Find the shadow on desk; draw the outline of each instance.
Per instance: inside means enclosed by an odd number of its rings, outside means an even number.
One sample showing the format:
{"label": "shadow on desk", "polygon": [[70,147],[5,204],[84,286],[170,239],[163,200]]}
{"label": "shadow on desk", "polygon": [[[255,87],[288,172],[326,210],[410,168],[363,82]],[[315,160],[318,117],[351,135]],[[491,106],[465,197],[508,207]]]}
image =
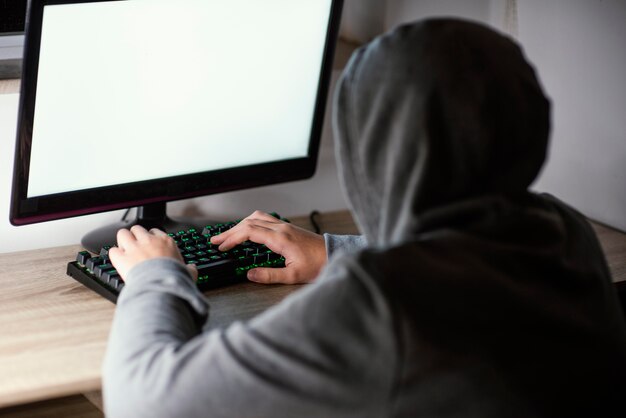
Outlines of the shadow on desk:
{"label": "shadow on desk", "polygon": [[591,224],[595,231],[604,253],[620,300],[625,318],[626,316],[626,234],[622,232],[601,224],[592,221]]}
{"label": "shadow on desk", "polygon": [[104,418],[104,413],[82,395],[78,395],[69,397],[39,402],[2,409],[0,409],[0,415],[4,418],[49,418],[53,417],[66,418]]}
{"label": "shadow on desk", "polygon": [[617,291],[617,293],[619,298],[624,316],[626,319],[626,282],[619,282],[615,284]]}

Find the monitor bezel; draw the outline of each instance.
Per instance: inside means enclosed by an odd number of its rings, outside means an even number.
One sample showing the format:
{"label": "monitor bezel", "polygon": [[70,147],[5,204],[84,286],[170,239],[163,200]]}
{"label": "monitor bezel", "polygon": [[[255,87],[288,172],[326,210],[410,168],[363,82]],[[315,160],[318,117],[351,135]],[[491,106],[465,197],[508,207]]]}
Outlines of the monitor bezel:
{"label": "monitor bezel", "polygon": [[[310,178],[315,174],[332,69],[333,56],[338,35],[343,0],[331,0],[331,6],[312,122],[307,156],[305,157],[219,170],[149,180],[34,197],[27,197],[28,179],[32,138],[43,15],[44,7],[50,5],[122,1],[133,0],[31,0],[27,12],[23,68],[19,108],[10,214],[10,222],[16,226],[67,218],[156,203],[173,201]],[[76,152],[76,158],[82,158],[78,151],[67,150],[61,152]]]}

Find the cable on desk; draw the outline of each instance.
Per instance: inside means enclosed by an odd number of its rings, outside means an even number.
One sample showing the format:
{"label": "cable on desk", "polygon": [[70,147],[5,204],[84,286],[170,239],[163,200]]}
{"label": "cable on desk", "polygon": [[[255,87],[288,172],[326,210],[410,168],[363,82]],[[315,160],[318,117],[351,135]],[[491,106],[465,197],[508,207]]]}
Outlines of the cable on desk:
{"label": "cable on desk", "polygon": [[319,234],[321,233],[321,229],[318,223],[315,218],[316,216],[320,215],[320,212],[316,210],[314,210],[310,213],[309,217],[311,225],[312,224],[315,233]]}
{"label": "cable on desk", "polygon": [[123,215],[121,219],[122,222],[126,221],[129,214],[129,212],[134,208],[128,208]]}

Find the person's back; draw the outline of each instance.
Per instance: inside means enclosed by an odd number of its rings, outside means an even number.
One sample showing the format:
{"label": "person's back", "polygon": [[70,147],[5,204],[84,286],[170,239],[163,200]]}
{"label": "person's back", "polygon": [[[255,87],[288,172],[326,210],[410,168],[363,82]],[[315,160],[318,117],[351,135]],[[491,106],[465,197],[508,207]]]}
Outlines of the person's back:
{"label": "person's back", "polygon": [[[516,44],[480,25],[455,20],[431,20],[401,27],[357,51],[343,74],[336,97],[335,124],[341,180],[367,246],[334,255],[315,283],[247,323],[205,333],[199,328],[208,313],[207,304],[186,275],[184,267],[172,259],[151,259],[131,269],[124,292],[120,297],[105,367],[105,400],[111,416],[158,416],[387,417],[621,416],[619,396],[626,388],[626,330],[604,259],[592,230],[582,216],[555,199],[527,191],[544,161],[549,130],[549,105],[531,69]],[[110,255],[122,268],[139,242],[152,239],[138,229]],[[269,217],[254,224],[260,229],[277,224]]]}
{"label": "person's back", "polygon": [[414,241],[381,250],[365,250],[357,256],[357,262],[376,282],[394,317],[395,341],[399,355],[393,416],[479,417],[528,416],[623,416],[619,408],[626,384],[626,342],[623,323],[603,257],[592,231],[584,219],[561,203],[542,196],[528,196],[525,202],[512,202],[502,199],[484,202],[460,225],[450,224],[445,228],[435,228]]}
{"label": "person's back", "polygon": [[603,416],[620,415],[619,400],[626,386],[626,330],[604,257],[592,230],[582,216],[555,199],[526,191],[544,161],[549,129],[549,106],[530,67],[515,43],[480,26],[461,21],[433,20],[399,28],[356,54],[342,82],[337,102],[343,117],[337,119],[339,152],[344,184],[368,242],[379,248],[358,254],[357,263],[378,285],[393,314],[399,358],[396,387],[398,415],[457,416],[588,416],[603,410]]}

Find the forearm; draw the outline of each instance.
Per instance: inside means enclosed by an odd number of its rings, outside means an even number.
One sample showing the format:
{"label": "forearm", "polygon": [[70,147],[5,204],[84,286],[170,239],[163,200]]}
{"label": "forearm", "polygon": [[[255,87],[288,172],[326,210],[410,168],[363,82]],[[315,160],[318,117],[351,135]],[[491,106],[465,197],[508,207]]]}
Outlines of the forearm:
{"label": "forearm", "polygon": [[205,320],[208,313],[208,306],[189,277],[183,265],[173,260],[163,258],[147,261],[137,266],[131,271],[127,280],[127,285],[119,298],[104,365],[103,376],[104,395],[109,416],[141,416],[145,411],[145,402],[152,402],[151,395],[168,393],[166,386],[172,384],[172,375],[176,368],[181,347],[200,333],[202,324]]}
{"label": "forearm", "polygon": [[[224,330],[213,330],[199,334],[193,311],[188,306],[195,305],[197,291],[181,291],[181,286],[165,284],[163,288],[153,291],[142,286],[131,287],[120,301],[111,333],[104,374],[104,399],[108,417],[216,417],[307,417],[330,416],[357,417],[379,416],[391,384],[390,380],[394,367],[387,361],[372,362],[371,359],[389,359],[394,352],[388,313],[383,303],[371,304],[370,286],[363,286],[359,280],[333,275],[296,293],[280,304],[246,324],[238,323]],[[160,285],[174,275],[170,267],[145,278]]]}

